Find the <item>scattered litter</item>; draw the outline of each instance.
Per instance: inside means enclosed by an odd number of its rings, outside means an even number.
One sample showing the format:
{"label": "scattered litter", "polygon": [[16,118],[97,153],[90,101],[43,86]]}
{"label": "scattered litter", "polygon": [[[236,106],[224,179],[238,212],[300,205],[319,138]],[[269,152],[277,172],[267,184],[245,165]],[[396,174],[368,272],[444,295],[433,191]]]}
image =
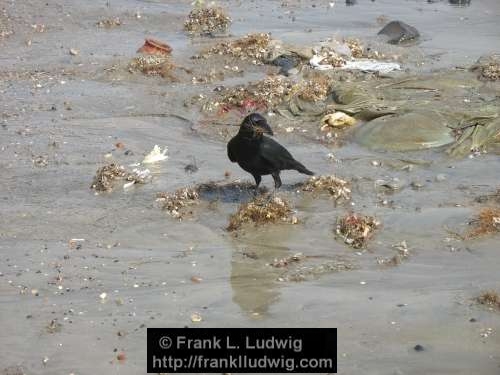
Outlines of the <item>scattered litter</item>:
{"label": "scattered litter", "polygon": [[113,190],[114,182],[119,179],[123,179],[129,182],[124,184],[124,188],[127,188],[136,183],[143,184],[147,183],[150,179],[151,175],[149,170],[143,170],[135,169],[131,172],[128,172],[125,168],[114,163],[112,163],[98,169],[94,178],[91,188],[97,191],[105,191],[109,192]]}
{"label": "scattered litter", "polygon": [[338,112],[331,113],[324,116],[321,120],[321,131],[327,131],[331,128],[341,128],[354,125],[356,123],[356,119],[342,112],[338,111]]}
{"label": "scattered litter", "polygon": [[148,55],[167,55],[171,53],[172,52],[172,48],[167,44],[157,40],[149,38],[146,38],[143,46],[137,50],[137,53],[142,53]]}
{"label": "scattered litter", "polygon": [[345,243],[348,244],[354,248],[361,248],[365,247],[368,240],[380,224],[381,223],[371,216],[363,216],[352,213],[338,219],[336,230],[337,235],[342,237]]}
{"label": "scattered litter", "polygon": [[231,215],[229,220],[228,231],[234,231],[240,229],[244,223],[253,223],[256,225],[262,225],[267,223],[288,222],[292,222],[292,211],[288,202],[278,197],[275,197],[270,200],[268,197],[259,197],[248,203],[241,204],[236,213]]}
{"label": "scattered litter", "polygon": [[118,26],[120,26],[122,23],[119,17],[115,17],[113,18],[105,19],[101,20],[96,23],[96,26],[102,28],[112,28]]}
{"label": "scattered litter", "polygon": [[367,72],[378,72],[384,74],[390,73],[395,70],[401,70],[400,64],[392,62],[387,62],[379,61],[371,59],[359,59],[355,60],[346,61],[345,65],[342,66],[341,69],[357,70],[361,70]]}
{"label": "scattered litter", "polygon": [[190,280],[194,283],[200,283],[204,280],[200,277],[196,276],[192,276]]}
{"label": "scattered litter", "polygon": [[79,51],[77,49],[71,48],[69,51],[70,55],[75,56],[79,54]]}
{"label": "scattered litter", "polygon": [[173,73],[175,66],[168,57],[164,56],[156,55],[146,55],[144,56],[140,56],[135,58],[129,63],[128,68],[131,73],[138,71],[146,75],[158,75],[164,78],[169,78],[175,80]]}
{"label": "scattered litter", "polygon": [[480,80],[495,81],[500,80],[500,54],[494,54],[487,56],[482,56],[471,68],[472,71],[476,71],[479,73],[478,77]]}
{"label": "scattered litter", "polygon": [[464,237],[469,238],[474,238],[489,234],[496,233],[500,232],[500,208],[484,208],[479,214],[477,218],[470,222],[475,227]]}
{"label": "scattered litter", "polygon": [[162,208],[167,211],[172,217],[177,218],[181,220],[186,214],[186,208],[194,204],[197,204],[199,200],[199,195],[197,189],[189,188],[181,188],[174,192],[173,194],[164,192],[157,193],[157,197],[156,201],[162,202]]}
{"label": "scattered litter", "polygon": [[389,258],[377,259],[377,263],[380,265],[389,266],[395,266],[400,265],[403,261],[403,260],[408,258],[410,255],[408,247],[406,241],[401,242],[397,244],[391,246],[396,249],[397,253],[393,256]]}
{"label": "scattered litter", "polygon": [[269,265],[275,268],[281,268],[286,267],[291,263],[299,262],[300,261],[305,259],[306,257],[301,253],[297,253],[295,254],[284,258],[278,259],[273,259],[275,260],[271,263]]}
{"label": "scattered litter", "polygon": [[262,63],[268,54],[271,40],[270,35],[266,33],[256,33],[252,34],[249,34],[243,37],[226,42],[221,42],[207,50],[202,56],[211,55],[222,55],[229,56],[243,60],[251,59],[254,64]]}
{"label": "scattered litter", "polygon": [[100,294],[99,297],[101,300],[105,300],[107,297],[107,293],[104,292]]}
{"label": "scattered litter", "polygon": [[340,258],[335,260],[329,261],[319,264],[308,265],[301,262],[295,262],[289,263],[289,266],[294,265],[298,267],[284,267],[285,271],[278,277],[278,281],[283,282],[300,282],[315,279],[324,274],[338,272],[353,270],[359,268],[348,261],[347,261]]}
{"label": "scattered litter", "polygon": [[161,148],[157,145],[155,145],[152,151],[148,154],[147,154],[142,162],[144,164],[157,163],[155,162],[162,161],[168,159],[168,154],[167,156],[168,149],[166,146],[162,152]]}
{"label": "scattered litter", "polygon": [[232,21],[230,17],[226,13],[223,8],[212,6],[205,7],[205,5],[192,9],[184,23],[184,29],[191,34],[209,34],[217,32],[226,32]]}
{"label": "scattered litter", "polygon": [[324,176],[312,176],[303,184],[302,189],[303,191],[312,192],[328,192],[337,202],[339,199],[350,200],[351,198],[351,194],[350,183],[337,177],[333,175],[326,175]]}
{"label": "scattered litter", "polygon": [[46,167],[48,164],[48,160],[46,156],[40,155],[32,159],[34,166],[41,168]]}
{"label": "scattered litter", "polygon": [[121,352],[117,354],[117,360],[120,362],[124,362],[126,360],[126,356],[124,352]]}
{"label": "scattered litter", "polygon": [[51,334],[59,332],[62,330],[62,324],[57,321],[57,319],[52,319],[51,321],[46,327],[47,332]]}
{"label": "scattered litter", "polygon": [[330,70],[336,67],[340,67],[346,64],[346,60],[342,56],[330,48],[323,45],[320,49],[315,51],[316,53],[310,58],[309,63],[314,69],[319,70]]}
{"label": "scattered litter", "polygon": [[237,108],[245,111],[261,109],[260,110],[270,109],[279,105],[291,91],[292,85],[290,81],[280,76],[271,76],[257,82],[251,83],[247,86],[239,86],[229,89],[224,89],[218,93],[216,99],[209,101],[202,106],[205,111],[213,111],[216,107],[222,112],[226,112],[234,108]]}
{"label": "scattered litter", "polygon": [[123,188],[126,189],[132,186],[137,183],[140,184],[144,184],[148,182],[151,178],[151,173],[149,169],[140,170],[136,168],[125,178],[128,182],[123,185]]}
{"label": "scattered litter", "polygon": [[309,79],[301,81],[292,87],[291,94],[301,99],[309,102],[313,102],[322,101],[326,99],[332,90],[333,80],[329,77],[325,75],[321,74],[316,74]]}
{"label": "scattered litter", "polygon": [[489,291],[483,292],[481,295],[476,298],[476,301],[480,304],[484,305],[492,309],[499,310],[500,312],[500,298],[499,294],[495,291],[491,290]]}
{"label": "scattered litter", "polygon": [[361,43],[358,39],[349,39],[345,41],[345,42],[351,52],[351,56],[355,58],[360,58],[364,56],[364,49]]}
{"label": "scattered litter", "polygon": [[201,315],[197,313],[193,313],[191,316],[191,321],[194,322],[201,322],[202,320],[202,319]]}
{"label": "scattered litter", "polygon": [[113,183],[116,179],[125,177],[126,173],[124,167],[113,163],[102,167],[98,169],[94,178],[91,188],[97,191],[111,191],[113,187]]}

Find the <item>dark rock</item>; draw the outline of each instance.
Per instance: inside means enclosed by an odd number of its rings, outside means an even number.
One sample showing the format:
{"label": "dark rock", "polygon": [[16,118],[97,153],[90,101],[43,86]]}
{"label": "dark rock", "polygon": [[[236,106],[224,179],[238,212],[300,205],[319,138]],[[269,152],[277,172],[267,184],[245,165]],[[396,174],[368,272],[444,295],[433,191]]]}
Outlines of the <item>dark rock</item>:
{"label": "dark rock", "polygon": [[418,352],[424,351],[424,347],[422,345],[418,344],[416,346],[415,344],[414,350]]}
{"label": "dark rock", "polygon": [[278,66],[281,68],[279,72],[279,74],[281,74],[287,76],[289,75],[288,71],[299,65],[300,61],[300,60],[297,56],[291,55],[281,55],[277,57],[271,62],[274,66]]}
{"label": "dark rock", "polygon": [[449,4],[460,7],[469,6],[470,6],[471,2],[471,0],[449,0]]}
{"label": "dark rock", "polygon": [[417,29],[403,22],[399,21],[391,21],[381,29],[378,33],[378,35],[384,35],[388,37],[387,42],[393,44],[399,44],[408,41],[417,39],[420,35]]}

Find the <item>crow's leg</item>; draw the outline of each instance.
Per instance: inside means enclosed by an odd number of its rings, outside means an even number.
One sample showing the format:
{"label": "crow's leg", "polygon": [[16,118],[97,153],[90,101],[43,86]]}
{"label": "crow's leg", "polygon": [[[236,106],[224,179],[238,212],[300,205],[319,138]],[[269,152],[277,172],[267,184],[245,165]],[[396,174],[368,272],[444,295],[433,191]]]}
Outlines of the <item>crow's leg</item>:
{"label": "crow's leg", "polygon": [[254,197],[257,196],[259,186],[261,182],[261,178],[262,179],[260,175],[254,174],[253,173],[254,180],[255,178],[256,185],[254,191]]}
{"label": "crow's leg", "polygon": [[280,172],[278,171],[271,174],[274,180],[275,186],[274,190],[273,191],[273,197],[274,199],[277,189],[278,189],[282,186],[282,182],[280,176]]}
{"label": "crow's leg", "polygon": [[273,172],[272,175],[273,178],[275,183],[275,189],[279,189],[282,185],[282,182],[280,177],[280,173],[279,171],[277,172]]}

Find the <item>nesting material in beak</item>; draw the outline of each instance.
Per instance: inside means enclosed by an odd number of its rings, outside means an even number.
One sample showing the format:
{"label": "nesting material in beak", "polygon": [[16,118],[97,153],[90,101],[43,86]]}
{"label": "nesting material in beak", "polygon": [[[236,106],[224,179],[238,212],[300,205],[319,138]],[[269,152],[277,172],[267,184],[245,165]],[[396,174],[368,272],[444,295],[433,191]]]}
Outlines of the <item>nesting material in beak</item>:
{"label": "nesting material in beak", "polygon": [[254,125],[254,129],[257,134],[268,134],[272,136],[274,135],[274,134],[271,128],[267,123],[268,122],[262,123],[264,122],[257,123],[259,124]]}

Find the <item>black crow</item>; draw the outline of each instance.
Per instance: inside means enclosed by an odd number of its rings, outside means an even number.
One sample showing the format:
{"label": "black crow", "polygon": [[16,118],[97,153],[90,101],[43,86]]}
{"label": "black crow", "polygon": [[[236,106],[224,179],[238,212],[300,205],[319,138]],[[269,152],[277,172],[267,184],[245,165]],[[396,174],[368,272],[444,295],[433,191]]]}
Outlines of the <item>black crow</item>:
{"label": "black crow", "polygon": [[237,162],[241,168],[253,175],[256,183],[255,192],[257,190],[261,181],[261,176],[271,174],[274,180],[276,190],[282,185],[279,173],[283,170],[295,170],[304,174],[311,175],[315,174],[299,162],[295,160],[289,152],[282,146],[271,138],[265,136],[264,132],[273,136],[273,132],[266,120],[263,116],[257,113],[253,113],[245,117],[240,126],[239,132],[228,142],[227,149],[229,159],[233,162]]}

